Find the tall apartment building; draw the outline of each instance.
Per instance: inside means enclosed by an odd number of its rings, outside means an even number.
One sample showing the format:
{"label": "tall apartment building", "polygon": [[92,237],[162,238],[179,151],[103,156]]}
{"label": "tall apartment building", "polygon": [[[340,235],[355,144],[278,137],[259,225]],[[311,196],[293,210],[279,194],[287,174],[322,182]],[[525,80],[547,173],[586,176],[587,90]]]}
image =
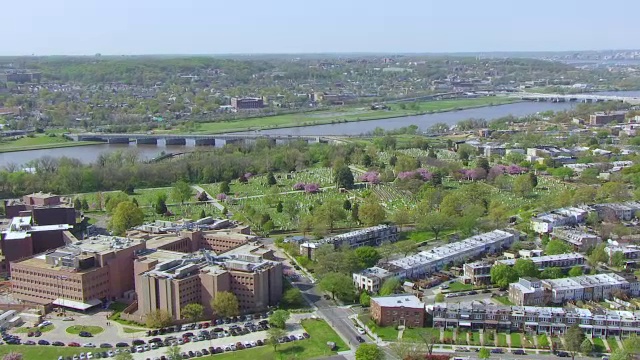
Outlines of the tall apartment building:
{"label": "tall apartment building", "polygon": [[231,106],[237,110],[259,109],[264,107],[264,102],[263,98],[256,98],[248,97],[242,98],[233,97],[231,100]]}
{"label": "tall apartment building", "polygon": [[556,227],[552,230],[551,235],[554,239],[558,239],[563,241],[570,245],[575,251],[581,252],[585,252],[589,249],[594,247],[603,241],[599,236],[577,229],[570,228],[566,227]]}
{"label": "tall apartment building", "polygon": [[[586,258],[582,254],[576,253],[570,253],[568,254],[562,254],[545,256],[531,257],[526,259],[532,261],[540,271],[542,271],[547,268],[556,267],[567,270],[575,266],[585,266],[586,262]],[[505,259],[503,260],[498,260],[493,263],[480,261],[480,262],[465,263],[463,267],[464,273],[464,278],[470,282],[477,285],[481,285],[490,283],[490,271],[493,266],[498,264],[502,264],[513,267],[518,259]]]}
{"label": "tall apartment building", "polygon": [[186,255],[182,253],[159,250],[138,258],[134,264],[136,276],[135,285],[137,296],[138,315],[142,317],[156,310],[165,310],[176,319],[181,319],[184,306],[193,303],[202,304],[208,314],[212,314],[211,303],[217,293],[225,291],[233,293],[237,297],[241,312],[250,312],[264,310],[268,307],[276,305],[281,299],[283,288],[281,262],[266,260],[273,255],[259,246],[246,245],[220,257],[207,251]]}
{"label": "tall apartment building", "polygon": [[548,303],[557,304],[562,304],[568,301],[600,301],[606,299],[610,299],[616,291],[622,291],[632,296],[636,296],[640,295],[640,284],[635,278],[628,280],[614,273],[607,274],[585,275],[576,277],[568,278],[539,280],[540,286],[528,286],[524,283],[511,284],[509,288],[509,298],[518,305],[539,305],[528,300],[538,298],[535,296],[528,296],[525,294],[540,287],[545,293],[544,298]]}
{"label": "tall apartment building", "polygon": [[378,287],[383,280],[389,277],[408,278],[418,278],[438,271],[447,265],[461,264],[467,260],[479,256],[499,252],[509,247],[519,236],[517,232],[510,232],[502,230],[494,230],[494,231],[474,236],[461,241],[448,244],[399,259],[390,261],[380,266],[389,272],[383,276],[378,272],[369,269],[353,274],[353,282],[357,287],[362,289]]}
{"label": "tall apartment building", "polygon": [[554,227],[574,225],[584,222],[588,214],[588,211],[578,208],[570,207],[568,208],[562,208],[550,212],[537,215],[531,219],[531,226],[534,231],[538,233],[550,233]]}
{"label": "tall apartment building", "polygon": [[577,324],[588,338],[620,337],[624,338],[634,335],[640,335],[640,312],[604,310],[590,310],[578,308],[518,306],[487,305],[477,302],[472,304],[458,303],[440,303],[427,306],[426,310],[432,319],[434,328],[457,328],[473,330],[487,330],[492,329],[524,332],[528,334],[542,334],[563,335],[570,326]]}
{"label": "tall apartment building", "polygon": [[40,72],[33,72],[26,70],[15,70],[11,71],[5,71],[0,73],[0,82],[29,83],[35,82],[39,83],[41,79],[42,75]]}
{"label": "tall apartment building", "polygon": [[400,294],[396,295],[379,297],[371,297],[370,316],[375,321],[378,326],[402,326],[414,328],[425,326],[425,318],[426,312],[424,303],[414,295]]}
{"label": "tall apartment building", "polygon": [[0,272],[5,273],[10,272],[10,268],[9,264],[14,261],[63,246],[67,243],[75,239],[69,230],[73,227],[67,224],[44,225],[40,226],[33,224],[33,218],[29,216],[18,216],[12,218],[8,226],[1,231],[0,244],[0,248],[2,252],[0,256]]}
{"label": "tall apartment building", "polygon": [[80,241],[76,241],[72,244],[25,259],[11,263],[13,297],[25,302],[46,305],[52,304],[81,310],[85,310],[109,300],[115,300],[134,288],[133,259],[146,250],[145,241],[106,236],[99,236]]}
{"label": "tall apartment building", "polygon": [[344,246],[351,248],[355,248],[363,246],[378,246],[384,243],[397,241],[398,237],[398,228],[394,225],[380,225],[329,237],[323,239],[315,242],[305,242],[300,245],[300,251],[301,255],[312,258],[315,249],[322,245],[330,244],[337,248]]}

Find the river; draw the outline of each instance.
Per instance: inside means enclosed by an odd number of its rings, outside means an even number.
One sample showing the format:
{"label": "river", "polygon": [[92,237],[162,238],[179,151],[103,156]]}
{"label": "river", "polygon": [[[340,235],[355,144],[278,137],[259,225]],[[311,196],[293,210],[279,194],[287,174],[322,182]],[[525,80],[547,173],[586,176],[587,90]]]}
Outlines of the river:
{"label": "river", "polygon": [[[386,130],[395,129],[412,125],[417,125],[421,130],[425,130],[436,123],[456,124],[458,121],[470,118],[481,118],[490,120],[510,115],[518,117],[548,111],[560,111],[570,109],[576,106],[577,103],[521,102],[518,103],[423,115],[365,121],[310,126],[268,130],[256,132],[243,132],[252,134],[311,135],[358,135],[370,132],[379,127]],[[121,144],[99,144],[95,145],[5,153],[0,154],[0,166],[11,164],[23,165],[33,160],[46,156],[76,158],[85,163],[90,163],[96,160],[100,154],[129,149],[136,151],[141,159],[150,159],[159,155],[161,151],[170,152],[178,152],[194,150],[194,146],[169,146]],[[640,91],[625,91],[623,92],[607,92],[597,93],[603,95],[636,96],[640,97]]]}

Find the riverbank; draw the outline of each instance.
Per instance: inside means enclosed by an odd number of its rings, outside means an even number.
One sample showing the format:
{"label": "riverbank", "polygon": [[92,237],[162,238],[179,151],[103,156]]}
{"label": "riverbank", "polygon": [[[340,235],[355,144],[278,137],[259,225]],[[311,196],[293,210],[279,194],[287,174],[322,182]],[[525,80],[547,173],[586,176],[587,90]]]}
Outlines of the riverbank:
{"label": "riverbank", "polygon": [[389,119],[438,113],[509,104],[521,101],[517,99],[502,97],[483,97],[479,98],[444,100],[418,102],[413,109],[412,103],[405,103],[405,109],[401,108],[403,103],[393,103],[390,110],[372,110],[362,107],[354,107],[331,110],[259,117],[217,122],[198,123],[196,130],[189,133],[213,134],[254,131],[280,129],[362,121]]}
{"label": "riverbank", "polygon": [[14,140],[0,142],[0,153],[5,153],[25,151],[50,149],[59,148],[102,144],[99,142],[92,142],[86,141],[76,142],[64,138],[60,136],[51,137],[46,135],[38,135],[34,137],[24,137]]}

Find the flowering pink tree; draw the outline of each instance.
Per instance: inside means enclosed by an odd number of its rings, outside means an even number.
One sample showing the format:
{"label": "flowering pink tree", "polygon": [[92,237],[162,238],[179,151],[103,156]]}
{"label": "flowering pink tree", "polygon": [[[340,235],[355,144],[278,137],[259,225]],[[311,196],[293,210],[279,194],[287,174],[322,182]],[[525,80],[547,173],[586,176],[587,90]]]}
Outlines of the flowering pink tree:
{"label": "flowering pink tree", "polygon": [[5,360],[22,360],[23,358],[22,354],[14,352],[11,352],[5,355],[4,355],[2,359]]}
{"label": "flowering pink tree", "polygon": [[416,170],[416,173],[420,175],[421,176],[423,180],[427,181],[431,179],[432,175],[428,170],[423,168],[420,168]]}
{"label": "flowering pink tree", "polygon": [[320,189],[319,185],[315,183],[309,183],[311,184],[306,184],[304,187],[304,191],[307,193],[317,193]]}
{"label": "flowering pink tree", "polygon": [[363,174],[359,176],[359,180],[363,182],[366,182],[374,184],[379,184],[380,182],[380,174],[377,172],[370,171]]}
{"label": "flowering pink tree", "polygon": [[513,164],[508,166],[507,171],[510,175],[516,175],[521,174],[527,171],[526,169],[517,165],[516,165]]}
{"label": "flowering pink tree", "polygon": [[414,171],[404,171],[406,172],[402,172],[398,173],[397,178],[401,180],[409,179],[411,178],[415,178],[415,177],[417,173]]}
{"label": "flowering pink tree", "polygon": [[294,183],[293,190],[294,190],[298,191],[306,189],[305,188],[305,184],[303,183],[296,183],[295,185]]}

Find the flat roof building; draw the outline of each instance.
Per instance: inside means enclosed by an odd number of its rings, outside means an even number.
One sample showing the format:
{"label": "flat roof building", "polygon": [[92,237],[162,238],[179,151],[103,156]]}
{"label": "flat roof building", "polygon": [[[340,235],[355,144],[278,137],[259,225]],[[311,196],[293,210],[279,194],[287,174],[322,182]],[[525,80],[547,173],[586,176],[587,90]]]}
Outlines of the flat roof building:
{"label": "flat roof building", "polygon": [[326,244],[330,244],[337,248],[341,246],[346,246],[353,248],[364,246],[378,246],[384,243],[397,241],[398,235],[398,228],[394,225],[380,225],[372,227],[366,228],[324,238],[318,241],[301,243],[300,250],[301,255],[312,258],[314,250],[320,246]]}
{"label": "flat roof building", "polygon": [[5,214],[7,218],[25,216],[31,216],[35,225],[51,225],[64,224],[75,225],[77,214],[70,199],[54,194],[39,192],[23,196],[21,199],[4,200]]}
{"label": "flat roof building", "polygon": [[413,295],[403,294],[381,297],[371,297],[370,317],[375,321],[378,326],[404,326],[414,328],[425,327],[425,305],[420,299]]}
{"label": "flat roof building", "polygon": [[565,208],[557,209],[547,213],[543,213],[536,216],[531,219],[531,226],[534,231],[538,233],[550,233],[554,227],[562,226],[575,225],[584,222],[588,214],[587,211],[579,208],[571,207]]}
{"label": "flat roof building", "polygon": [[551,235],[553,238],[561,240],[567,243],[572,247],[574,251],[585,252],[589,249],[594,247],[603,241],[599,236],[598,236],[579,229],[564,227],[555,227],[552,231]]}

